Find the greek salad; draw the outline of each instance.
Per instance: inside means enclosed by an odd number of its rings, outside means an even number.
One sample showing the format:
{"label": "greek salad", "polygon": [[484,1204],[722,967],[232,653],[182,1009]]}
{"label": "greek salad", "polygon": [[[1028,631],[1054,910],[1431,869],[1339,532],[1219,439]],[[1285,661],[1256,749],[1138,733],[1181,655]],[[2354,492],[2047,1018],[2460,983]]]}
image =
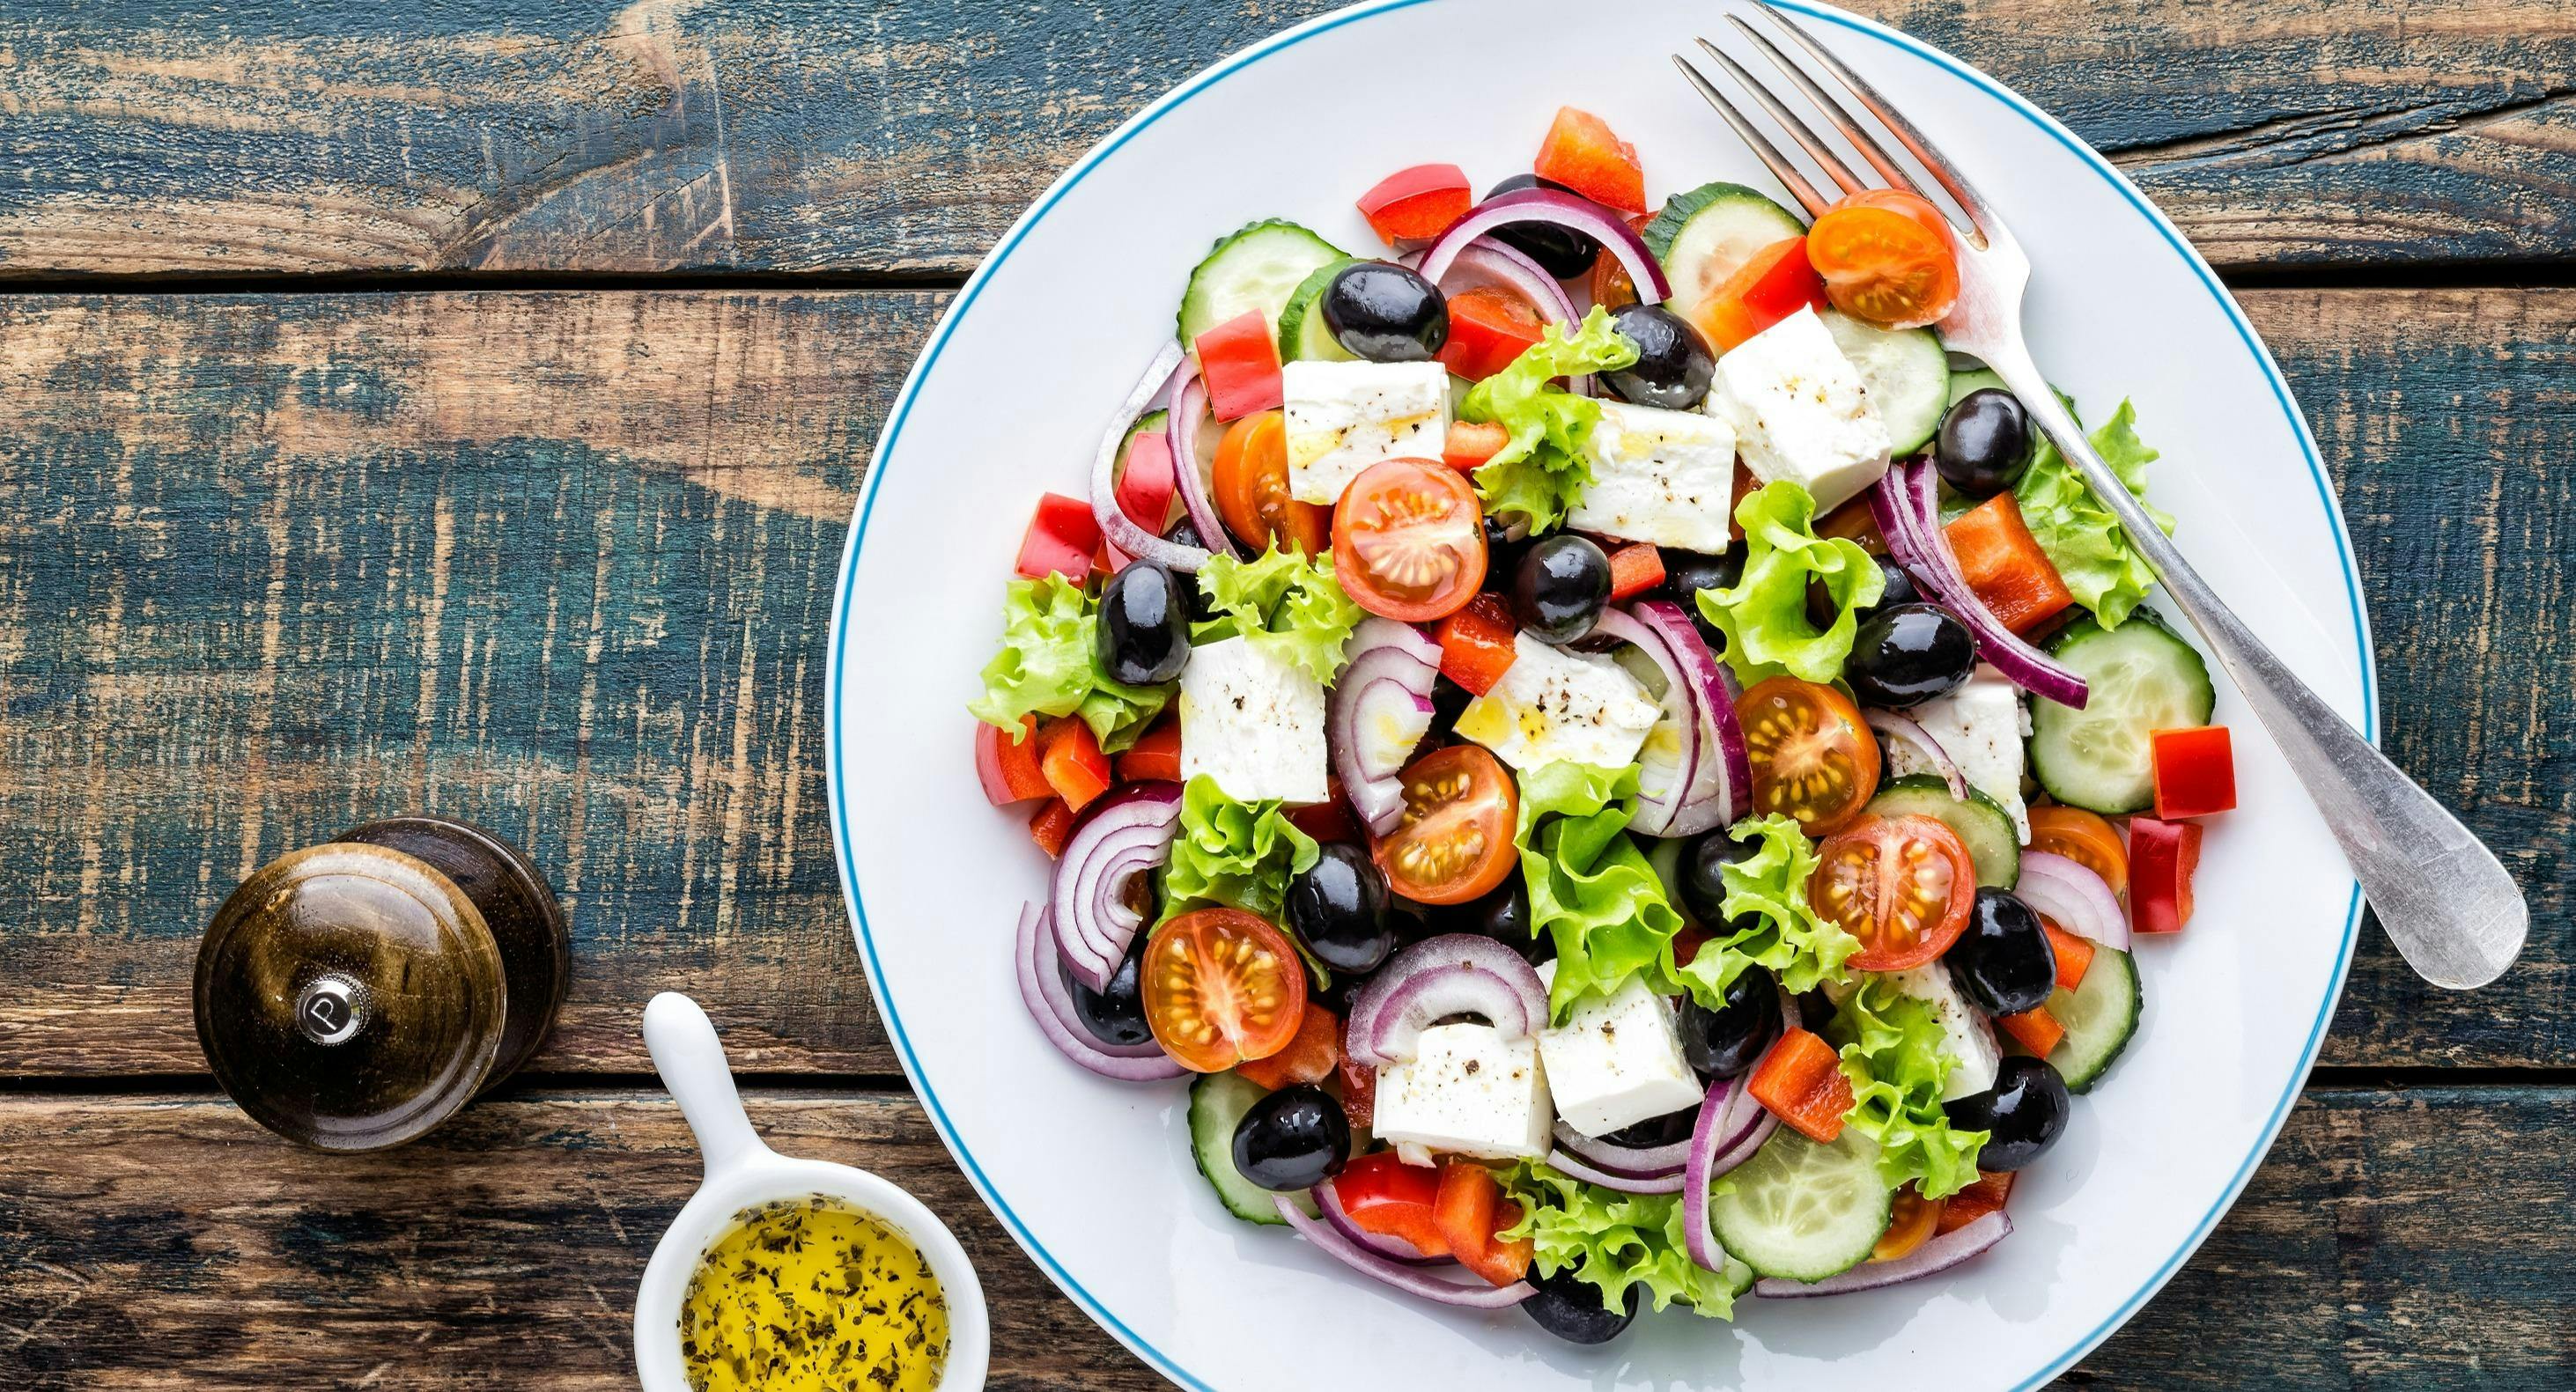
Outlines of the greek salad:
{"label": "greek salad", "polygon": [[[1960,291],[1950,224],[1911,194],[1856,193],[1808,223],[1756,188],[1709,182],[1650,204],[1640,155],[1600,118],[1558,111],[1532,165],[1479,196],[1455,165],[1407,167],[1362,194],[1347,235],[1267,220],[1222,237],[1181,287],[1174,338],[1100,440],[1086,494],[1042,497],[1005,591],[1002,640],[974,701],[976,770],[993,804],[1023,810],[1053,878],[1018,924],[1017,984],[1044,1037],[1083,1069],[1139,1085],[1188,1080],[1188,1138],[1213,1198],[1244,1223],[1285,1227],[1390,1290],[1456,1307],[1518,1309],[1568,1341],[1609,1340],[1648,1305],[1726,1319],[1740,1297],[1832,1296],[1941,1273],[2007,1237],[2013,1178],[2045,1157],[2133,1039],[2142,1006],[2138,941],[2184,929],[2205,819],[2234,806],[2233,756],[2202,657],[2144,602],[2154,577],[2121,528],[1993,375],[1949,353],[1935,330]],[[2141,496],[2150,460],[2124,401],[2091,437]]]}

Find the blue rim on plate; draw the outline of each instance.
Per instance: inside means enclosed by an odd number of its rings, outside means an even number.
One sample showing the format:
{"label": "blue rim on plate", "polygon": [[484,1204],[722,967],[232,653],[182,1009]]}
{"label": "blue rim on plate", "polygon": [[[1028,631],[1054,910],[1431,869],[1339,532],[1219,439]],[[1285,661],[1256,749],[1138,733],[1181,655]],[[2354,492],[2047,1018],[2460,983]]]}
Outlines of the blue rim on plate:
{"label": "blue rim on plate", "polygon": [[[950,305],[896,399],[872,459],[844,548],[829,644],[826,713],[827,785],[839,871],[871,993],[907,1075],[941,1138],[984,1201],[1033,1260],[1098,1323],[1165,1377],[1198,1392],[1220,1392],[1131,1331],[1049,1253],[989,1181],[972,1153],[960,1142],[937,1095],[927,1085],[880,967],[853,867],[852,831],[843,806],[841,700],[857,556],[871,517],[882,467],[900,436],[922,382],[990,277],[1069,190],[1132,137],[1231,75],[1310,38],[1377,15],[1445,0],[1372,0],[1303,23],[1243,49],[1190,78],[1120,126],[1057,179],[1004,235]],[[2153,225],[2216,300],[2264,376],[2298,441],[2339,553],[2360,661],[2363,734],[2378,742],[2375,663],[2354,555],[2335,495],[2311,435],[2276,364],[2211,269],[2166,217],[2098,153],[2052,117],[1977,70],[1902,32],[1804,0],[1770,0],[1777,6],[1908,52],[1976,86],[2065,146],[2110,184]],[[2237,1197],[2275,1141],[2321,1047],[2350,965],[2365,901],[2355,881],[2331,986],[2310,1031],[2304,1054],[2261,1137],[2217,1201],[2170,1258],[2107,1318],[2015,1386],[2014,1392],[2032,1392],[2065,1371],[2128,1320],[2189,1259]]]}

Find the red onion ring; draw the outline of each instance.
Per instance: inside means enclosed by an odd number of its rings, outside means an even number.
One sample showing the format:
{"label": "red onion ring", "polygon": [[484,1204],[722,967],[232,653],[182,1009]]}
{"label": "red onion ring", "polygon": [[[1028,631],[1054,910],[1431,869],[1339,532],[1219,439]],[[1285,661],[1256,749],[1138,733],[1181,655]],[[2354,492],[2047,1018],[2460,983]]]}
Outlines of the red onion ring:
{"label": "red onion ring", "polygon": [[1730,675],[1710,651],[1694,623],[1680,605],[1666,600],[1638,600],[1630,609],[1639,622],[1662,637],[1706,718],[1701,766],[1688,799],[1663,834],[1674,837],[1691,835],[1735,822],[1749,812],[1751,778],[1748,753],[1735,705],[1740,696]]}
{"label": "red onion ring", "polygon": [[1509,1041],[1529,1036],[1545,1025],[1549,1017],[1546,989],[1533,968],[1516,952],[1492,938],[1455,932],[1427,938],[1398,952],[1355,994],[1346,1023],[1348,1056],[1361,1063],[1376,1066],[1409,1061],[1417,1055],[1420,1031],[1447,1015],[1481,1015]]}
{"label": "red onion ring", "polygon": [[1361,1246],[1330,1225],[1305,1214],[1288,1195],[1278,1195],[1273,1200],[1282,1219],[1299,1234],[1347,1266],[1386,1285],[1424,1299],[1459,1308],[1500,1309],[1517,1305],[1537,1292],[1526,1280],[1501,1287],[1452,1281]]}
{"label": "red onion ring", "polygon": [[1657,1177],[1637,1177],[1595,1167],[1560,1148],[1550,1152],[1544,1163],[1573,1179],[1619,1192],[1642,1195],[1672,1194],[1681,1192],[1685,1181],[1681,1171]]}
{"label": "red onion ring", "polygon": [[[1389,834],[1400,820],[1404,807],[1400,775],[1405,760],[1434,716],[1433,696],[1438,648],[1410,626],[1374,616],[1354,630],[1351,659],[1332,689],[1327,731],[1332,767],[1354,812],[1378,835]],[[1402,722],[1398,727],[1414,733],[1387,761],[1371,757],[1371,723],[1380,720]],[[1426,646],[1433,655],[1427,660],[1421,654]]]}
{"label": "red onion ring", "polygon": [[1127,900],[1123,892],[1136,874],[1148,873],[1168,860],[1180,813],[1181,786],[1166,780],[1125,785],[1107,796],[1073,833],[1054,869],[1049,898],[1050,917],[1065,929],[1063,945],[1066,962],[1087,987],[1099,992],[1116,972],[1144,918]]}
{"label": "red onion ring", "polygon": [[1714,745],[1714,734],[1693,683],[1685,675],[1662,632],[1617,609],[1605,607],[1596,622],[1595,632],[1635,647],[1658,667],[1666,682],[1658,727],[1673,725],[1680,756],[1671,762],[1649,757],[1654,748],[1654,731],[1640,752],[1639,806],[1630,828],[1647,836],[1664,836],[1686,804],[1700,776],[1704,744]]}
{"label": "red onion ring", "polygon": [[1577,1157],[1596,1168],[1638,1179],[1654,1179],[1680,1173],[1687,1160],[1689,1145],[1687,1139],[1660,1146],[1633,1148],[1613,1145],[1601,1139],[1585,1136],[1560,1119],[1554,1124],[1553,1133],[1560,1149]]}
{"label": "red onion ring", "polygon": [[1025,905],[1017,931],[1016,970],[1022,1002],[1049,1042],[1070,1060],[1096,1074],[1119,1081],[1150,1082],[1181,1078],[1189,1071],[1154,1044],[1114,1046],[1097,1043],[1080,1024],[1058,970],[1059,953],[1049,915],[1039,904]]}
{"label": "red onion ring", "polygon": [[1435,283],[1440,282],[1464,248],[1499,226],[1536,221],[1566,228],[1591,236],[1620,261],[1636,287],[1641,303],[1658,304],[1670,296],[1670,284],[1654,255],[1634,229],[1615,213],[1579,196],[1544,188],[1528,188],[1505,193],[1476,206],[1440,236],[1423,257],[1419,273]]}
{"label": "red onion ring", "polygon": [[[1195,377],[1195,371],[1179,344],[1166,344],[1143,377],[1119,407],[1096,452],[1089,493],[1093,513],[1106,538],[1118,550],[1132,556],[1150,558],[1181,571],[1197,571],[1210,553],[1162,538],[1129,517],[1116,498],[1119,461],[1130,429],[1153,399],[1185,373]],[[1175,473],[1184,479],[1195,472],[1194,456],[1175,455]]]}
{"label": "red onion ring", "polygon": [[2132,947],[2132,929],[2116,895],[2100,874],[2067,856],[2027,849],[2022,853],[2020,875],[2012,891],[2031,908],[2064,930],[2117,950],[2126,951]]}
{"label": "red onion ring", "polygon": [[1888,737],[1902,740],[1920,749],[1932,763],[1944,780],[1953,799],[1964,801],[1968,796],[1968,784],[1961,769],[1943,745],[1917,722],[1893,711],[1871,707],[1863,712],[1864,721],[1871,728]]}
{"label": "red onion ring", "polygon": [[[1778,1126],[1778,1118],[1752,1100],[1744,1075],[1710,1090],[1695,1124],[1683,1182],[1685,1247],[1692,1261],[1710,1271],[1724,1271],[1726,1255],[1710,1231],[1707,1212],[1710,1183],[1754,1154]],[[1741,1110],[1749,1104],[1759,1114],[1747,1129],[1732,1137],[1724,1133],[1745,1123]]]}
{"label": "red onion ring", "polygon": [[1948,1233],[1935,1235],[1906,1256],[1887,1261],[1869,1261],[1819,1282],[1807,1283],[1785,1278],[1764,1278],[1753,1288],[1758,1296],[1780,1298],[1827,1296],[1884,1288],[1948,1270],[1992,1247],[2012,1232],[2012,1225],[2005,1212],[1996,1209]]}
{"label": "red onion ring", "polygon": [[1167,410],[1168,441],[1173,454],[1176,487],[1193,526],[1212,553],[1239,558],[1239,553],[1208,495],[1208,482],[1201,470],[1197,441],[1209,410],[1208,395],[1195,358],[1183,352],[1178,365]]}
{"label": "red onion ring", "polygon": [[1960,570],[1938,518],[1935,468],[1928,457],[1896,463],[1870,492],[1872,514],[1888,544],[1890,555],[1969,627],[1983,659],[1994,664],[2010,680],[2041,697],[2081,710],[2087,703],[2090,691],[2084,679],[2047,657],[2011,631],[1975,593]]}
{"label": "red onion ring", "polygon": [[1343,1205],[1333,1182],[1328,1180],[1311,1191],[1324,1222],[1353,1244],[1384,1258],[1414,1266],[1429,1266],[1449,1262],[1451,1258],[1426,1256],[1417,1248],[1400,1237],[1372,1232],[1360,1226]]}

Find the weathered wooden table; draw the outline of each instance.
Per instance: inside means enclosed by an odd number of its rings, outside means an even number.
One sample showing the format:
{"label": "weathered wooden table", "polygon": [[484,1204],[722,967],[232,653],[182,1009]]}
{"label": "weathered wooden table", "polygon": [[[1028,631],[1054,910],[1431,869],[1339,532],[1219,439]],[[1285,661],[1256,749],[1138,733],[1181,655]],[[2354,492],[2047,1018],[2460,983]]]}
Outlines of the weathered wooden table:
{"label": "weathered wooden table", "polygon": [[[653,1085],[635,1026],[651,991],[686,988],[718,1018],[762,1125],[787,1148],[864,1163],[914,1187],[955,1221],[987,1274],[1000,1386],[1149,1387],[1155,1380],[1046,1285],[973,1199],[907,1093],[868,1004],[823,829],[820,651],[844,523],[885,405],[952,286],[1052,173],[1127,112],[1218,54],[1323,7],[1319,0],[1137,0],[1133,3],[437,0],[230,6],[217,0],[14,0],[0,4],[0,988],[0,1386],[19,1389],[335,1386],[582,1388],[629,1385],[628,1306],[648,1245],[697,1178],[684,1127]],[[2568,841],[2576,799],[2567,667],[2576,656],[2576,9],[2560,0],[2282,0],[2223,8],[2184,0],[1882,0],[1868,7],[2014,82],[2128,167],[2226,274],[2293,381],[2338,478],[2376,622],[2388,747],[2494,844],[2529,889],[2536,925],[2521,967],[2485,993],[2443,996],[2411,977],[2372,927],[2306,1101],[2234,1213],[2165,1294],[2066,1381],[2117,1387],[2567,1388],[2576,1374]],[[261,1133],[211,1089],[189,1023],[194,938],[223,894],[257,863],[366,817],[417,808],[472,817],[528,844],[562,890],[578,937],[571,1005],[534,1070],[412,1149],[354,1161],[305,1154]]]}

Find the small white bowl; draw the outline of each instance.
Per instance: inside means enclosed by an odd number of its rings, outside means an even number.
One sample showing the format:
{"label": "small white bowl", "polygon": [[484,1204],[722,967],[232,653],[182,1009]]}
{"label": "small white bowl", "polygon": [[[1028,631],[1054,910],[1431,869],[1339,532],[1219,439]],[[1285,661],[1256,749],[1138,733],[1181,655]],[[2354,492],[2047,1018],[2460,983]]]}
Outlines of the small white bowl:
{"label": "small white bowl", "polygon": [[644,1392],[689,1392],[679,1342],[680,1313],[687,1285],[701,1257],[743,1210],[765,1203],[814,1197],[837,1198],[888,1222],[912,1241],[927,1260],[946,1299],[950,1339],[940,1392],[974,1392],[985,1384],[990,1350],[987,1308],[979,1280],[962,1247],[941,1220],[909,1193],[878,1176],[847,1165],[779,1156],[757,1138],[743,1109],[718,1037],[704,1010],[684,994],[658,994],[646,1008],[643,1034],[664,1086],[677,1101],[701,1149],[706,1171],[701,1185],[664,1234],[650,1259],[636,1297],[634,1333],[638,1377]]}

